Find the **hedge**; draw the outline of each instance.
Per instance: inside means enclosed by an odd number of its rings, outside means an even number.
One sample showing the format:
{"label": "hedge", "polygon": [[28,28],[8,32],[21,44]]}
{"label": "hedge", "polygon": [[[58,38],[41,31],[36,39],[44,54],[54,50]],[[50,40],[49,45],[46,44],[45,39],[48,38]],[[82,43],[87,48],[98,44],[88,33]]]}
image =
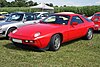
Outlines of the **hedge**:
{"label": "hedge", "polygon": [[[58,13],[56,12],[72,12],[82,14],[86,14],[84,15],[90,16],[97,12],[100,12],[100,6],[86,6],[78,7],[72,6],[69,6],[65,7],[53,7],[55,8],[54,11],[54,12]],[[31,9],[28,7],[2,7],[4,8],[0,8],[0,12],[4,11],[7,12],[12,13],[10,12],[15,12],[19,11],[24,12],[33,12],[40,11],[40,9]]]}

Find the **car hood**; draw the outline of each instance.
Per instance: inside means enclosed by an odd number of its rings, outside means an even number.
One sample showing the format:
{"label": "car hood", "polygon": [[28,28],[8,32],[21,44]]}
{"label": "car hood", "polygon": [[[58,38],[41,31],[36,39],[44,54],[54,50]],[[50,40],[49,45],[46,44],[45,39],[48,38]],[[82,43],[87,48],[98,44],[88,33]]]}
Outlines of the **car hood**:
{"label": "car hood", "polygon": [[48,34],[57,30],[59,30],[59,27],[62,27],[64,25],[56,24],[45,24],[37,23],[39,24],[34,24],[28,25],[18,28],[16,33],[14,33],[14,35],[26,37],[32,37],[30,36],[34,37],[34,34],[40,32],[42,36],[43,35]]}

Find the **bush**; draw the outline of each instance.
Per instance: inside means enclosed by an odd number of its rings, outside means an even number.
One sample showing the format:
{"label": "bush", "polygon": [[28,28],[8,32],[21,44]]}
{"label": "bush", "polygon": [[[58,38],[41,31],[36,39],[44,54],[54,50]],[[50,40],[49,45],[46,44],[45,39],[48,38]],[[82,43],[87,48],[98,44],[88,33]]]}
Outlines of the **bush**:
{"label": "bush", "polygon": [[[72,6],[69,6],[65,7],[53,7],[55,8],[54,11],[54,12],[58,13],[56,12],[72,12],[81,14],[85,14],[86,16],[90,16],[97,12],[100,12],[100,6],[90,6],[76,7]],[[20,11],[25,12],[34,12],[42,10],[40,9],[31,9],[28,7],[2,7],[4,8],[0,8],[0,12],[3,11],[10,12],[8,13]]]}

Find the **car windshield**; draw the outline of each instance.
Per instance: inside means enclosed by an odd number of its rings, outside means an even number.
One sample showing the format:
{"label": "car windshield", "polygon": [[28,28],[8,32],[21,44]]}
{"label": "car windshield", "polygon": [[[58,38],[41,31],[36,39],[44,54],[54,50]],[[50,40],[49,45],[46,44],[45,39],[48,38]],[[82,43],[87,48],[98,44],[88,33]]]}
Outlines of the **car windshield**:
{"label": "car windshield", "polygon": [[44,23],[48,23],[59,24],[68,24],[68,23],[70,16],[66,15],[51,15],[41,21]]}
{"label": "car windshield", "polygon": [[82,15],[83,18],[89,22],[93,22],[91,20]]}
{"label": "car windshield", "polygon": [[20,14],[16,13],[17,14],[11,14],[7,20],[5,21],[22,21],[24,14]]}
{"label": "car windshield", "polygon": [[33,13],[36,14],[37,16],[41,13]]}
{"label": "car windshield", "polygon": [[99,16],[100,18],[100,14],[96,14],[93,16]]}

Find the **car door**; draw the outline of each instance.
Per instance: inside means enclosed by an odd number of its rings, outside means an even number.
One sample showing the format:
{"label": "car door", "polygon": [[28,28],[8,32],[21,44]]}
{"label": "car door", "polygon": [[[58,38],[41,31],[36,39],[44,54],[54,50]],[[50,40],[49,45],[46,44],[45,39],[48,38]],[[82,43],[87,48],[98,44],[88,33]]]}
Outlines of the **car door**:
{"label": "car door", "polygon": [[[73,16],[71,20],[69,30],[70,28],[69,35],[69,40],[76,39],[76,38],[80,38],[82,35],[82,31],[84,31],[84,21],[78,16]],[[76,25],[71,25],[75,22],[79,23]]]}

